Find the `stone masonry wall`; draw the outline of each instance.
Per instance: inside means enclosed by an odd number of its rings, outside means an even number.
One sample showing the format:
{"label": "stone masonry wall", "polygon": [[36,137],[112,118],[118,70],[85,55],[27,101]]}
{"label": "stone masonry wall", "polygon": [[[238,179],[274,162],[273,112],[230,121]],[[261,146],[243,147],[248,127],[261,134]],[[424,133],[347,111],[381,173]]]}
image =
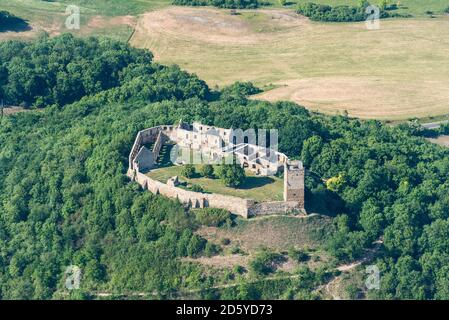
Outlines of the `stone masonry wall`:
{"label": "stone masonry wall", "polygon": [[252,216],[296,214],[304,212],[298,202],[292,201],[286,202],[280,201],[256,203],[252,200],[218,194],[209,194],[190,191],[175,187],[170,186],[166,184],[152,179],[141,173],[130,170],[127,175],[139,184],[144,188],[155,194],[159,194],[171,198],[176,198],[182,203],[191,207],[196,208],[211,207],[224,209],[241,216],[245,218]]}
{"label": "stone masonry wall", "polygon": [[129,157],[129,168],[127,174],[132,180],[137,182],[144,188],[155,194],[160,194],[170,198],[176,198],[182,203],[194,208],[211,207],[224,209],[243,217],[282,214],[292,214],[305,213],[304,208],[304,203],[296,201],[280,201],[256,203],[254,200],[218,194],[210,194],[190,191],[168,185],[152,179],[138,171],[138,167],[133,167],[134,160],[143,145],[150,142],[155,142],[152,152],[157,157],[165,139],[170,139],[175,140],[176,133],[173,126],[156,126],[138,132]]}
{"label": "stone masonry wall", "polygon": [[289,214],[294,214],[305,213],[301,206],[298,202],[294,201],[276,201],[272,202],[267,202],[257,203],[250,207],[248,212],[248,216],[258,216],[271,215],[282,214],[280,215]]}
{"label": "stone masonry wall", "polygon": [[129,170],[128,172],[128,176],[139,184],[144,188],[155,194],[159,194],[171,198],[177,198],[182,203],[194,208],[211,207],[224,209],[247,218],[249,208],[254,205],[254,201],[252,200],[217,194],[209,194],[190,191],[175,187],[170,186],[166,184],[152,179],[142,173]]}
{"label": "stone masonry wall", "polygon": [[160,126],[156,127],[154,127],[139,131],[137,134],[135,141],[129,155],[129,169],[132,169],[133,161],[137,155],[143,144],[150,142],[155,141],[157,135],[160,130]]}
{"label": "stone masonry wall", "polygon": [[155,162],[158,160],[160,151],[166,139],[165,140],[165,136],[162,131],[159,131],[159,132],[152,151],[153,153],[153,157]]}

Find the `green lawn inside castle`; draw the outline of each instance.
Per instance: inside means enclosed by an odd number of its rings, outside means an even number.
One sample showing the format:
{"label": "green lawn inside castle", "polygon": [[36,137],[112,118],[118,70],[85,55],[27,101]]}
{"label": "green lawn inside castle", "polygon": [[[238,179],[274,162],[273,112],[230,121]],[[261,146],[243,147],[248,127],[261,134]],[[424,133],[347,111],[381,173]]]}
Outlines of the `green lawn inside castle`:
{"label": "green lawn inside castle", "polygon": [[249,170],[245,170],[245,178],[242,184],[235,188],[226,186],[220,178],[215,174],[219,166],[214,164],[214,178],[203,177],[200,173],[202,165],[194,165],[195,172],[191,178],[184,177],[182,173],[184,166],[182,165],[177,166],[173,165],[169,166],[161,166],[150,171],[147,175],[151,178],[166,184],[168,179],[177,176],[181,187],[189,188],[190,190],[196,186],[201,188],[204,193],[215,193],[243,198],[247,198],[262,202],[263,201],[282,201],[283,197],[283,178],[276,176],[257,176]]}
{"label": "green lawn inside castle", "polygon": [[[236,187],[227,186],[219,176],[220,164],[210,165],[213,169],[213,173],[208,177],[201,172],[204,165],[208,163],[209,159],[205,155],[198,151],[186,148],[179,148],[180,152],[190,153],[203,160],[204,164],[200,164],[192,165],[194,172],[191,176],[187,177],[184,172],[185,165],[174,165],[170,158],[175,144],[167,141],[162,145],[157,162],[157,166],[146,174],[149,177],[162,183],[167,183],[168,180],[174,177],[178,177],[179,183],[178,187],[188,190],[206,193],[214,193],[238,197],[246,199],[252,199],[258,202],[269,201],[283,201],[283,194],[284,182],[282,176],[260,176],[245,168],[244,172],[245,176],[242,183]],[[144,145],[151,150],[154,146],[154,143],[148,143]]]}

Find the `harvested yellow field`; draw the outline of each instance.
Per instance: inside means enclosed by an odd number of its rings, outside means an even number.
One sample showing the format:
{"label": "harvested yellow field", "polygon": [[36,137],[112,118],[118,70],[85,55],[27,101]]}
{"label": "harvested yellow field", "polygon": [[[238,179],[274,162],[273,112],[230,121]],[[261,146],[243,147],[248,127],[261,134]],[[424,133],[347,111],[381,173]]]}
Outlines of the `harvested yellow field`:
{"label": "harvested yellow field", "polygon": [[260,86],[274,88],[256,97],[272,101],[283,100],[292,100],[311,109],[332,114],[346,112],[355,117],[398,120],[416,117],[425,117],[449,114],[449,69],[446,64],[449,59],[449,17],[443,16],[433,19],[399,19],[381,20],[380,30],[367,30],[364,23],[314,23],[290,10],[241,10],[238,15],[230,15],[230,11],[207,8],[172,7],[140,15],[131,43],[135,46],[150,49],[161,63],[174,63],[206,80],[212,86],[222,86],[237,81],[251,81]]}

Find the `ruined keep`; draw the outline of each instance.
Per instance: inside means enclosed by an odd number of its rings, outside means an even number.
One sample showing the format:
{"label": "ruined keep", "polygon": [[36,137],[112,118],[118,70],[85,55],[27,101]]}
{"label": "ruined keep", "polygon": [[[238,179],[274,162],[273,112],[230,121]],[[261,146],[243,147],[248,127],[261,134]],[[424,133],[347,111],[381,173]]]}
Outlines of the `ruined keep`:
{"label": "ruined keep", "polygon": [[[252,216],[279,214],[305,214],[304,203],[304,170],[302,162],[297,160],[290,160],[286,155],[271,148],[257,145],[255,140],[236,139],[236,130],[219,128],[195,122],[191,125],[181,122],[177,125],[167,125],[154,127],[143,130],[138,133],[129,156],[129,166],[127,174],[130,178],[152,193],[178,199],[184,205],[195,208],[210,207],[222,208],[246,218]],[[152,179],[144,174],[156,167],[161,147],[168,142],[173,143],[182,148],[197,151],[210,161],[216,161],[231,156],[243,167],[261,176],[268,176],[283,172],[284,176],[284,201],[257,202],[251,199],[246,199],[230,196],[189,191],[177,187],[177,178],[173,177],[164,183]],[[181,158],[176,164],[190,163],[185,159]],[[151,145],[150,149],[144,145]]]}
{"label": "ruined keep", "polygon": [[297,160],[295,161],[288,161],[283,165],[285,166],[284,173],[284,201],[296,201],[301,202],[304,206],[304,170],[302,162]]}

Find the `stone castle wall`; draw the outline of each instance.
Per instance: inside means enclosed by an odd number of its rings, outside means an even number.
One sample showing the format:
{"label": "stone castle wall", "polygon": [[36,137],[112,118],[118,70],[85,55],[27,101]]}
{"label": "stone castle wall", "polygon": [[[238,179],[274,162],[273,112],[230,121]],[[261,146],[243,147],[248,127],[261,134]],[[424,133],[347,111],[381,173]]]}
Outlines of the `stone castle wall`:
{"label": "stone castle wall", "polygon": [[142,173],[129,170],[128,172],[128,176],[144,188],[155,194],[159,194],[171,198],[177,199],[182,203],[190,207],[195,208],[211,207],[224,209],[248,219],[249,213],[249,208],[254,205],[254,201],[249,199],[245,199],[231,196],[227,196],[219,194],[210,194],[190,191],[168,185],[164,183],[154,180]]}
{"label": "stone castle wall", "polygon": [[139,131],[136,136],[136,138],[132,148],[130,152],[129,159],[129,169],[132,169],[133,161],[137,155],[140,149],[144,144],[155,141],[159,132],[161,131],[161,126],[156,126],[158,127],[154,127]]}
{"label": "stone castle wall", "polygon": [[279,214],[292,214],[305,213],[303,208],[298,202],[294,201],[275,201],[271,202],[265,202],[257,203],[248,208],[248,216],[259,216]]}
{"label": "stone castle wall", "polygon": [[159,154],[162,147],[166,139],[166,137],[163,133],[162,131],[159,131],[152,151],[154,160],[155,162],[159,158]]}
{"label": "stone castle wall", "polygon": [[182,203],[190,207],[195,208],[211,207],[224,209],[246,218],[255,216],[292,214],[305,213],[302,208],[296,201],[279,201],[256,203],[252,200],[218,194],[210,194],[191,191],[176,187],[170,186],[164,183],[155,180],[141,173],[130,170],[128,176],[144,188],[155,194],[162,195],[171,198],[177,199]]}
{"label": "stone castle wall", "polygon": [[[148,143],[154,143],[152,154],[157,158],[163,143],[167,140],[176,140],[177,136],[177,132],[174,126],[168,125],[166,126],[158,126],[139,131],[137,135],[129,157],[129,167],[127,175],[145,189],[155,194],[159,194],[167,197],[177,199],[182,203],[187,206],[195,208],[211,207],[224,209],[244,217],[281,214],[290,214],[305,213],[303,197],[301,201],[279,201],[256,203],[254,200],[218,194],[212,194],[190,191],[163,183],[155,180],[140,172],[138,166],[134,161],[142,146]],[[288,158],[282,160],[288,161]]]}

